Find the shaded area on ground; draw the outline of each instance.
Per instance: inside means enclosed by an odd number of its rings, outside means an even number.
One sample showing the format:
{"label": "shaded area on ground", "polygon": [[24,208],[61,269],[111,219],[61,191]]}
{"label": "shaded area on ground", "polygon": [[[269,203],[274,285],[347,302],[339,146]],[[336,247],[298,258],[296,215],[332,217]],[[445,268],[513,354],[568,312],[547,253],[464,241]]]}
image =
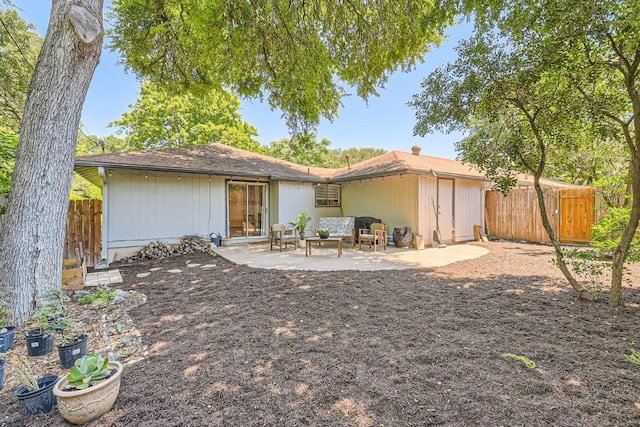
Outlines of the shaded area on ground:
{"label": "shaded area on ground", "polygon": [[[148,357],[125,370],[120,395],[113,410],[90,426],[295,426],[392,426],[401,425],[494,426],[499,425],[640,426],[640,368],[624,358],[640,337],[640,292],[625,288],[625,307],[581,302],[551,263],[552,251],[549,247],[506,243],[486,243],[490,255],[433,269],[321,272],[264,270],[249,268],[203,254],[118,265],[124,280],[123,288],[145,293],[148,302],[130,311],[149,349]],[[0,392],[0,406],[5,410],[0,425],[67,425],[57,413],[31,418],[17,416],[17,405],[10,391]],[[506,353],[522,354],[537,363],[536,369],[528,369],[521,363],[502,356]],[[216,269],[189,268],[189,264],[216,264]]]}

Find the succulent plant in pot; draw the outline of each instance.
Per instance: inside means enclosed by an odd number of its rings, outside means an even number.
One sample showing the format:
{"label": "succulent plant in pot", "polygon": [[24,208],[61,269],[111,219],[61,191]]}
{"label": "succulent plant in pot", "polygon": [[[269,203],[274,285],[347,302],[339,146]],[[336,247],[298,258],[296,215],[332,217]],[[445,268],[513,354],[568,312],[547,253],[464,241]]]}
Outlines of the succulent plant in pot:
{"label": "succulent plant in pot", "polygon": [[4,300],[0,298],[0,353],[4,353],[13,348],[14,339],[15,335],[15,326],[10,325],[9,321],[10,317],[10,313],[8,310],[7,304]]}
{"label": "succulent plant in pot", "polygon": [[60,379],[55,386],[53,392],[57,398],[59,411],[66,420],[74,424],[82,424],[99,417],[111,409],[119,393],[121,375],[124,367],[117,361],[111,361],[98,353],[91,353],[76,360],[68,375]]}

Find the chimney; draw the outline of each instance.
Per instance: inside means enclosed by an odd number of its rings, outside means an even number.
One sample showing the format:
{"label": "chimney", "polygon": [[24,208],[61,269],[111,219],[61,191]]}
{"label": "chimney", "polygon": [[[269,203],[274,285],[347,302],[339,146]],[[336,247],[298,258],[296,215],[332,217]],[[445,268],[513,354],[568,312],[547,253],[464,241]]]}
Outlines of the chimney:
{"label": "chimney", "polygon": [[411,149],[412,150],[412,154],[418,156],[420,155],[421,147],[417,145],[413,145]]}
{"label": "chimney", "polygon": [[351,169],[350,156],[349,154],[345,154],[345,159],[347,163],[348,170],[350,170]]}

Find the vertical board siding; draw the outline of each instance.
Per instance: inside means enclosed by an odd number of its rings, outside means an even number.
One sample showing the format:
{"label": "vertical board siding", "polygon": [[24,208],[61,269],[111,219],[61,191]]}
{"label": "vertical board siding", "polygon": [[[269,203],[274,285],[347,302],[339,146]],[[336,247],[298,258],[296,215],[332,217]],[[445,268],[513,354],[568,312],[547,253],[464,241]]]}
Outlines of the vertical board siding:
{"label": "vertical board siding", "polygon": [[[486,225],[488,233],[498,238],[536,242],[550,242],[549,238],[542,224],[536,193],[532,187],[512,189],[507,196],[503,196],[500,192],[492,191],[487,192],[486,199]],[[554,226],[553,214],[555,203],[555,191],[547,188],[544,192],[545,205],[550,223]]]}
{"label": "vertical board siding", "polygon": [[[497,238],[535,242],[551,242],[543,226],[536,194],[532,187],[512,189],[506,197],[499,192],[489,190],[486,194],[485,204],[486,224],[487,232]],[[596,194],[595,189],[544,189],[544,202],[549,220],[558,239],[562,243],[588,243],[591,238],[591,227],[603,214],[602,210],[596,210]]]}
{"label": "vertical board siding", "polygon": [[455,203],[454,201],[455,210],[454,214],[455,218],[455,240],[459,242],[464,241],[474,240],[474,225],[478,225],[482,224],[482,198],[483,184],[476,181],[469,181],[460,179],[456,179],[455,184]]}
{"label": "vertical board siding", "polygon": [[100,262],[101,256],[101,234],[102,202],[99,200],[72,200],[69,203],[63,254],[63,258],[76,258],[76,249],[82,247],[88,266],[93,266]]}
{"label": "vertical board siding", "polygon": [[186,235],[197,234],[206,237],[213,232],[218,232],[224,235],[226,228],[226,190],[224,177],[209,177],[205,175],[168,173],[164,174],[125,172],[115,171],[109,179],[109,212],[107,216],[109,223],[107,240],[109,248],[143,245],[155,240],[176,241]]}
{"label": "vertical board siding", "polygon": [[565,243],[586,243],[591,241],[591,227],[595,222],[598,213],[595,208],[596,198],[596,191],[592,188],[586,189],[562,189],[558,190],[559,221],[559,240]]}

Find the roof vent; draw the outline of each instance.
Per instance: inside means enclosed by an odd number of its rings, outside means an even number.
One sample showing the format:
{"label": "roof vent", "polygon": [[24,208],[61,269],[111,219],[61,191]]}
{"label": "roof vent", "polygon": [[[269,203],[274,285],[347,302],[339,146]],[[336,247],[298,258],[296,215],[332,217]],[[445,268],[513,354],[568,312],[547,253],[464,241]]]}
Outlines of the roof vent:
{"label": "roof vent", "polygon": [[418,156],[420,155],[421,147],[417,145],[413,145],[411,149],[412,150],[412,154]]}

